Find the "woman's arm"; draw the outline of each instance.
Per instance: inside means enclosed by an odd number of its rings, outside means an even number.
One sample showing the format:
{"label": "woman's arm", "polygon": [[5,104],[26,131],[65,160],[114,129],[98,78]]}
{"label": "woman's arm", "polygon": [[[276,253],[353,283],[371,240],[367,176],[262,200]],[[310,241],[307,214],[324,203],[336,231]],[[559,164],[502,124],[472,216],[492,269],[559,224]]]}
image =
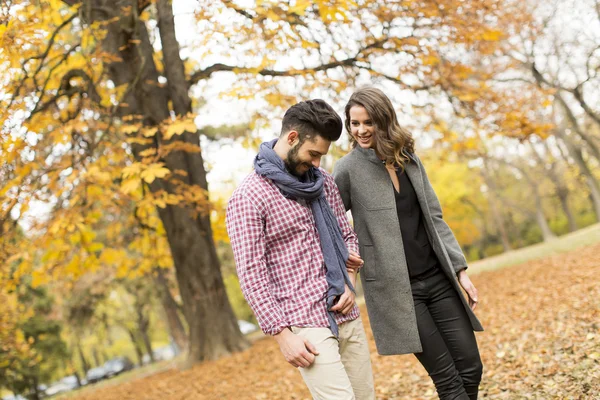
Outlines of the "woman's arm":
{"label": "woman's arm", "polygon": [[449,255],[454,270],[457,274],[462,270],[467,269],[467,263],[461,248],[448,224],[444,221],[441,206],[437,196],[429,180],[424,166],[419,158],[417,158],[420,167],[423,172],[425,195],[433,221],[435,228],[439,235]]}
{"label": "woman's arm", "polygon": [[478,300],[478,292],[468,276],[466,272],[467,267],[467,263],[461,248],[448,224],[443,220],[442,209],[436,194],[429,180],[425,169],[421,161],[417,158],[419,165],[423,172],[426,199],[428,204],[436,231],[438,232],[450,258],[452,265],[461,286],[467,293],[470,307],[474,310],[477,306]]}
{"label": "woman's arm", "polygon": [[336,184],[338,188],[346,211],[350,210],[352,208],[349,173],[339,162],[334,166],[333,176]]}

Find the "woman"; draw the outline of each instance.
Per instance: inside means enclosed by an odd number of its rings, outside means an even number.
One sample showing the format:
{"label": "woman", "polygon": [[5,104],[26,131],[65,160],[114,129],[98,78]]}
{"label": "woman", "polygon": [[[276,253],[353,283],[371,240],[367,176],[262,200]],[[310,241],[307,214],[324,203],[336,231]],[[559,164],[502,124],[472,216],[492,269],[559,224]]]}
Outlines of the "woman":
{"label": "woman", "polygon": [[[477,304],[477,292],[466,273],[466,260],[451,230],[442,218],[441,207],[420,160],[414,152],[414,142],[410,133],[400,127],[392,103],[381,90],[371,87],[356,90],[345,107],[346,125],[354,149],[335,164],[334,176],[347,210],[351,209],[364,263],[361,275],[369,317],[378,352],[383,355],[414,353],[431,377],[441,400],[452,399],[476,400],[482,372],[482,366],[473,330],[484,330],[473,312]],[[461,285],[468,294],[468,301],[462,296]]]}

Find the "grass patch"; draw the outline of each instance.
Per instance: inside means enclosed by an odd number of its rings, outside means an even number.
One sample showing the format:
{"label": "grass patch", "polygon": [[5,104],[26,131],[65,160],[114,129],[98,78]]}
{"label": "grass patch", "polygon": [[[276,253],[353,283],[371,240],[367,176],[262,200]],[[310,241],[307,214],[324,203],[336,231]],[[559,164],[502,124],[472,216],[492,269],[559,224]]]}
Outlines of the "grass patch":
{"label": "grass patch", "polygon": [[598,223],[565,235],[559,237],[554,241],[540,243],[523,248],[514,250],[495,256],[486,258],[469,264],[468,272],[471,275],[486,271],[517,265],[530,261],[563,253],[600,242],[600,223]]}

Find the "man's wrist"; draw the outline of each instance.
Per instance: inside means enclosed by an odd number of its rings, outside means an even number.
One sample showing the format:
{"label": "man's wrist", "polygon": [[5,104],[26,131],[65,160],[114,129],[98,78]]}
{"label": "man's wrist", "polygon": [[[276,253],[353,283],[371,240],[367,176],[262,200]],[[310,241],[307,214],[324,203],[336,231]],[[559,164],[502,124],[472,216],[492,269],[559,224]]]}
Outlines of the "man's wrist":
{"label": "man's wrist", "polygon": [[288,328],[290,327],[286,327],[277,333],[272,335],[274,339],[278,342],[279,342],[284,339],[290,334],[292,334],[292,331]]}
{"label": "man's wrist", "polygon": [[355,286],[356,288],[356,283],[357,271],[353,270],[349,273],[350,280],[354,288]]}

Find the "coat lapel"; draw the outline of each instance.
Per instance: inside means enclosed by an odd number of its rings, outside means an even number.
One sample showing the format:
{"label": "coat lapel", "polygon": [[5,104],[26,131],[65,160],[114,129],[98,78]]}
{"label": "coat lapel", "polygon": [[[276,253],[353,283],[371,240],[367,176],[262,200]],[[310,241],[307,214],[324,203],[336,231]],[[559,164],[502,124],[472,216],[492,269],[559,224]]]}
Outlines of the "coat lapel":
{"label": "coat lapel", "polygon": [[405,166],[405,172],[410,180],[411,184],[412,184],[423,210],[424,212],[427,205],[425,195],[424,186],[422,178],[422,174],[417,162],[413,160]]}

